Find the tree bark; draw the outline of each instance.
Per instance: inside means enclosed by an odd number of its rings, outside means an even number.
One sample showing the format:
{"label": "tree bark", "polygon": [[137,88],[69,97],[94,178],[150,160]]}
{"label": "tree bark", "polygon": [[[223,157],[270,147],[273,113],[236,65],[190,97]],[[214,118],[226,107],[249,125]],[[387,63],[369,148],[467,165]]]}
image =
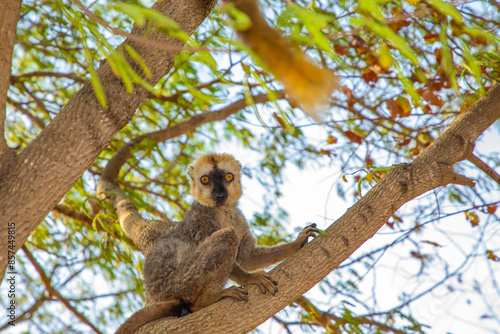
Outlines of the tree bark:
{"label": "tree bark", "polygon": [[[71,188],[104,148],[109,145],[116,133],[128,123],[134,114],[135,110],[149,93],[141,87],[135,87],[133,94],[128,94],[120,79],[115,76],[107,62],[102,62],[97,73],[105,90],[108,108],[103,110],[96,98],[91,85],[87,84],[77,93],[49,124],[19,155],[15,156],[9,167],[0,180],[0,223],[3,231],[7,223],[15,223],[15,252],[19,249],[39,223],[55,206]],[[181,1],[167,0],[156,3],[152,8],[170,17],[180,24],[181,29],[190,34],[202,23],[216,4],[216,0],[201,1],[197,0],[187,0]],[[151,70],[153,77],[145,79],[154,85],[172,68],[177,52],[167,52],[161,48],[155,47],[153,43],[142,43],[128,39],[124,42],[131,45],[141,56]],[[154,33],[146,38],[157,43],[182,47],[184,42],[162,34]],[[7,263],[6,250],[7,238],[4,234],[0,242],[0,270],[2,278]],[[140,36],[145,28],[134,27],[132,34]],[[141,67],[135,66],[139,74]],[[4,0],[5,4],[12,2]]]}
{"label": "tree bark", "polygon": [[9,87],[13,52],[13,50],[16,40],[16,28],[22,1],[20,0],[14,0],[10,1],[2,1],[0,4],[0,36],[3,36],[0,40],[0,68],[0,152],[0,179],[3,172],[12,160],[14,153],[8,148],[4,134],[6,111],[7,92]]}
{"label": "tree bark", "polygon": [[474,187],[474,182],[464,176],[456,174],[452,169],[454,164],[468,157],[472,153],[476,139],[492,124],[500,118],[500,85],[497,85],[467,111],[456,119],[438,139],[421,153],[413,162],[396,166],[385,175],[378,184],[374,187],[339,219],[326,230],[328,237],[319,236],[300,251],[273,269],[270,273],[278,282],[279,292],[274,296],[260,294],[255,286],[248,287],[250,302],[239,302],[228,299],[223,300],[190,315],[180,318],[165,318],[147,324],[137,331],[136,334],[175,333],[247,333],[284,308],[319,282],[376,233],[402,205],[432,189],[452,183]]}

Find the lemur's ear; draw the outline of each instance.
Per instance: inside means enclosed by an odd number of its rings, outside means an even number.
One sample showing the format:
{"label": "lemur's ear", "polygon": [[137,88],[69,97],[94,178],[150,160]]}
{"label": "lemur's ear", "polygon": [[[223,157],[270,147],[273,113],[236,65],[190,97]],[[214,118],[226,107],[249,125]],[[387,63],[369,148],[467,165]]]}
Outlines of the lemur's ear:
{"label": "lemur's ear", "polygon": [[187,174],[193,181],[194,179],[194,170],[193,166],[190,166],[188,170]]}

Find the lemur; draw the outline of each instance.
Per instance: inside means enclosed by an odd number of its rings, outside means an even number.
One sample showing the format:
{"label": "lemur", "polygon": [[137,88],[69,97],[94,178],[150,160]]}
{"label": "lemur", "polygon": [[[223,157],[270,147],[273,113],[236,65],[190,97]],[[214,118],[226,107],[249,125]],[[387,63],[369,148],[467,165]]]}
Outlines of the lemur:
{"label": "lemur", "polygon": [[[281,261],[298,251],[317,230],[314,224],[303,229],[295,241],[270,247],[257,247],[248,225],[237,204],[242,193],[240,177],[241,165],[229,154],[209,154],[202,157],[188,170],[194,201],[182,221],[161,235],[146,257],[143,272],[147,306],[138,311],[119,328],[116,334],[129,334],[148,322],[164,316],[181,316],[198,310],[224,298],[231,298],[241,301],[248,301],[248,293],[244,286],[251,284],[257,285],[263,294],[268,292],[272,295],[277,294],[277,282],[264,272],[259,270]],[[244,287],[231,286],[223,289],[229,278]]]}

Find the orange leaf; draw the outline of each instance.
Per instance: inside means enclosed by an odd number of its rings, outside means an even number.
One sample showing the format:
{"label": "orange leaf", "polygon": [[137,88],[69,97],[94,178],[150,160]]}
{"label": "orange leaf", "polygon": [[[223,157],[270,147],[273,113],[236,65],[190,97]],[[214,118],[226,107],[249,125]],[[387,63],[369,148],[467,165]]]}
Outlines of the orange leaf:
{"label": "orange leaf", "polygon": [[443,105],[444,104],[441,97],[437,95],[435,95],[435,91],[431,89],[426,89],[422,91],[421,90],[420,94],[424,100],[428,102],[432,105],[439,106],[439,107]]}
{"label": "orange leaf", "polygon": [[394,20],[389,23],[389,27],[394,31],[396,32],[402,28],[407,26],[411,24],[411,22],[406,20]]}
{"label": "orange leaf", "polygon": [[373,179],[373,177],[372,173],[368,173],[366,176],[367,181],[371,184]]}
{"label": "orange leaf", "polygon": [[353,40],[351,41],[351,45],[355,48],[357,55],[364,54],[368,51],[368,48],[366,46],[366,42],[360,36],[354,35],[352,36]]}
{"label": "orange leaf", "polygon": [[374,165],[374,161],[372,159],[369,154],[367,154],[365,160],[365,164],[368,165]]}
{"label": "orange leaf", "polygon": [[352,142],[354,142],[360,144],[362,143],[362,138],[360,136],[349,130],[343,132],[346,137]]}
{"label": "orange leaf", "polygon": [[416,156],[420,153],[420,149],[418,146],[414,148],[409,150],[410,157],[412,157]]}
{"label": "orange leaf", "polygon": [[403,220],[399,217],[395,215],[392,215],[392,217],[395,221],[399,222],[403,222]]}
{"label": "orange leaf", "polygon": [[372,70],[368,68],[365,68],[363,71],[362,78],[365,82],[369,84],[372,83],[376,83],[379,79],[378,75]]}
{"label": "orange leaf", "polygon": [[427,44],[431,44],[436,42],[439,41],[439,34],[437,33],[431,33],[433,34],[428,34],[423,37],[426,43]]}
{"label": "orange leaf", "polygon": [[326,140],[328,144],[333,144],[337,143],[337,138],[330,135],[329,135]]}
{"label": "orange leaf", "polygon": [[331,155],[331,151],[329,150],[325,150],[321,149],[320,152],[322,154],[330,156]]}
{"label": "orange leaf", "polygon": [[386,100],[386,105],[391,114],[392,119],[396,119],[398,115],[400,115],[402,112],[400,107],[396,102],[393,98]]}
{"label": "orange leaf", "polygon": [[411,111],[411,107],[409,102],[406,98],[402,97],[398,97],[397,100],[392,99],[386,100],[386,105],[391,114],[391,118],[395,119],[399,116],[400,117],[406,117],[410,115]]}
{"label": "orange leaf", "polygon": [[348,99],[347,102],[349,110],[350,109],[352,109],[355,103],[354,99],[353,98],[352,91],[348,88],[346,86],[342,86],[340,90],[345,94]]}
{"label": "orange leaf", "polygon": [[376,55],[372,54],[368,54],[366,57],[365,61],[367,66],[372,66],[378,64],[378,57]]}
{"label": "orange leaf", "polygon": [[412,257],[420,259],[424,258],[422,257],[424,256],[420,253],[415,251],[411,251],[410,253]]}
{"label": "orange leaf", "polygon": [[434,54],[436,58],[437,63],[439,64],[441,63],[442,55],[442,50],[441,48],[434,50]]}
{"label": "orange leaf", "polygon": [[491,250],[486,250],[486,252],[487,258],[496,262],[499,262],[500,260],[500,258],[494,254]]}
{"label": "orange leaf", "polygon": [[349,52],[342,46],[338,45],[334,45],[334,47],[333,48],[336,53],[340,55],[345,55]]}
{"label": "orange leaf", "polygon": [[473,212],[466,211],[465,214],[467,220],[471,223],[472,227],[476,227],[478,225],[479,221],[479,219],[477,215]]}
{"label": "orange leaf", "polygon": [[275,112],[274,111],[273,116],[283,128],[287,128],[287,126],[286,121]]}
{"label": "orange leaf", "polygon": [[487,213],[492,215],[493,214],[494,214],[497,208],[497,205],[489,205],[487,208]]}
{"label": "orange leaf", "polygon": [[424,240],[420,242],[425,243],[426,243],[431,245],[435,247],[442,247],[441,245],[435,242]]}

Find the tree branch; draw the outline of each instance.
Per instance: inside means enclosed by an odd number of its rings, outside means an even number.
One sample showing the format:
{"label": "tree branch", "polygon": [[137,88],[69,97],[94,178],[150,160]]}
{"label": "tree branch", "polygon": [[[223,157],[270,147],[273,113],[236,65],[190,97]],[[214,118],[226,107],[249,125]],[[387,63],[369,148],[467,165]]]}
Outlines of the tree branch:
{"label": "tree branch", "polygon": [[29,250],[23,244],[22,248],[25,254],[29,260],[33,265],[39,274],[46,288],[49,295],[54,296],[58,300],[69,310],[81,321],[86,324],[93,329],[95,333],[102,334],[102,332],[98,329],[82,314],[76,310],[76,308],[70,305],[69,301],[62,296],[51,284],[51,281],[44,271],[42,267],[36,260]]}
{"label": "tree branch", "polygon": [[472,153],[471,153],[467,160],[469,161],[484,172],[492,179],[500,185],[500,175],[488,165],[484,162],[478,157]]}
{"label": "tree branch", "polygon": [[[10,1],[2,1],[0,4],[0,36],[3,36],[0,40],[0,68],[0,177],[14,158],[14,152],[10,150],[6,143],[5,134],[5,125],[7,93],[9,87],[13,53],[13,49],[16,41],[16,28],[22,1],[20,0],[14,0]],[[4,253],[3,248],[0,249]]]}
{"label": "tree branch", "polygon": [[500,117],[500,85],[497,85],[450,125],[445,132],[420,154],[412,163],[395,166],[362,198],[339,219],[326,230],[328,237],[319,236],[300,251],[274,268],[270,273],[278,283],[279,291],[276,296],[263,295],[253,286],[248,287],[250,300],[247,304],[226,299],[185,317],[167,321],[161,320],[147,324],[137,331],[137,334],[154,333],[202,333],[206,334],[226,332],[237,333],[247,333],[288,305],[319,282],[364,243],[372,237],[403,204],[430,190],[452,183],[472,185],[472,181],[453,172],[452,167],[455,163],[467,158],[472,151],[476,140],[484,131]]}
{"label": "tree branch", "polygon": [[76,82],[84,84],[88,81],[87,80],[83,79],[76,75],[71,73],[48,72],[46,71],[36,71],[34,72],[30,72],[26,73],[16,76],[11,76],[10,80],[15,83],[16,82],[20,81],[25,78],[40,77],[46,77],[65,78],[70,79]]}
{"label": "tree branch", "polygon": [[[93,219],[82,213],[73,210],[63,205],[57,204],[53,211],[57,212],[73,219],[78,220],[83,223],[86,227],[92,228]],[[126,236],[119,236],[115,233],[111,233],[103,227],[99,220],[96,225],[96,230],[100,232],[110,233],[113,237],[121,239],[125,241],[129,244],[134,245],[132,240]]]}
{"label": "tree branch", "polygon": [[[39,297],[36,301],[29,309],[18,316],[16,314],[16,317],[15,324],[18,325],[23,321],[29,320],[38,309],[42,306],[44,302],[48,300],[48,298],[44,295]],[[0,331],[12,326],[8,322],[4,325],[0,327]]]}

